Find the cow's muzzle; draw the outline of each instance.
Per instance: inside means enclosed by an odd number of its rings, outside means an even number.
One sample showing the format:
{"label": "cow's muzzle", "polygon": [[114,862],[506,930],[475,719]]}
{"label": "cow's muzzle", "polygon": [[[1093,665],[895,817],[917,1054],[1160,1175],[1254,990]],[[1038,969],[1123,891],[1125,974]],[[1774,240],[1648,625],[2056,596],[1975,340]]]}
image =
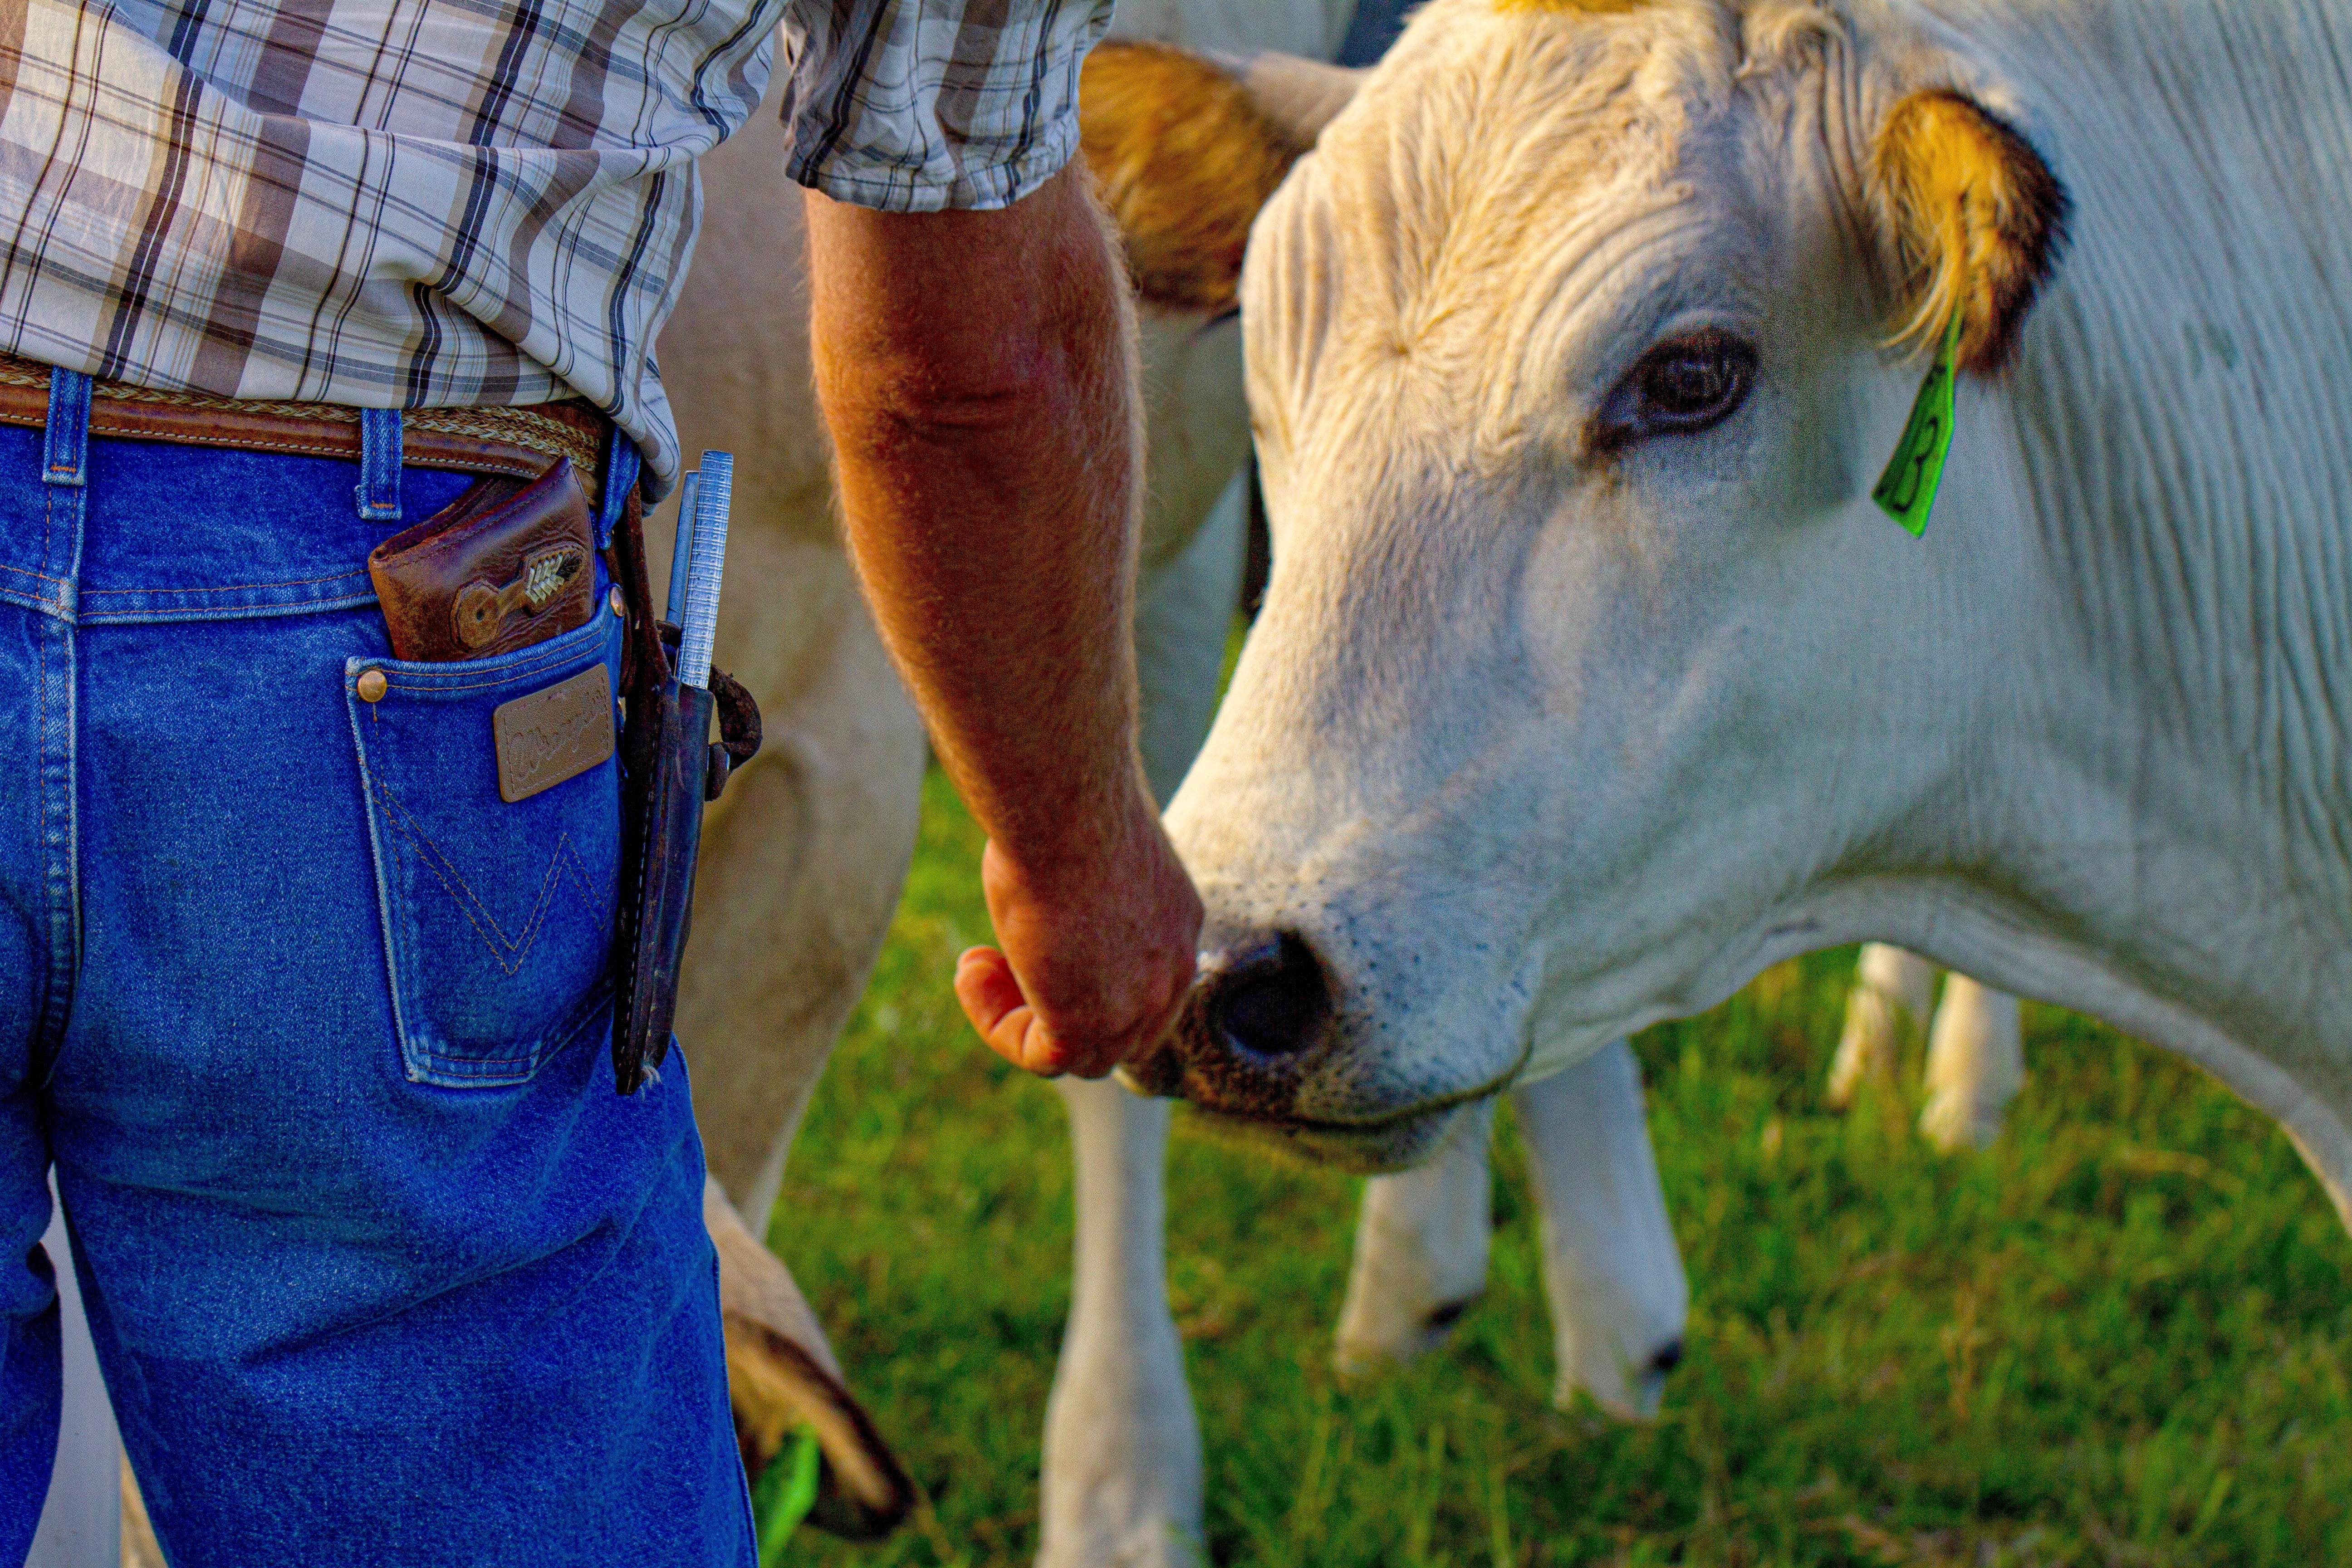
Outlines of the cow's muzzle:
{"label": "cow's muzzle", "polygon": [[1148,1094],[1181,1096],[1226,1114],[1267,1121],[1287,1120],[1305,1076],[1323,1055],[1334,1034],[1333,990],[1324,965],[1308,943],[1294,931],[1257,933],[1202,955],[1198,976],[1175,1025],[1156,1047],[1120,1069],[1129,1086]]}

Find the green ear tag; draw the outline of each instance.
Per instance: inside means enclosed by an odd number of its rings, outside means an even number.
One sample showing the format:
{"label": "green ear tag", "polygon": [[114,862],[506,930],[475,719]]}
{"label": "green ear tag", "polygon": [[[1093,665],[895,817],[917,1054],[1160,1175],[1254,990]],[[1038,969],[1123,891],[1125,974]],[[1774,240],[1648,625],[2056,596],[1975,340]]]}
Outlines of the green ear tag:
{"label": "green ear tag", "polygon": [[1956,310],[1913,405],[1898,445],[1872,494],[1878,506],[1916,536],[1923,535],[1952,439],[1957,347],[1961,329],[1961,314]]}

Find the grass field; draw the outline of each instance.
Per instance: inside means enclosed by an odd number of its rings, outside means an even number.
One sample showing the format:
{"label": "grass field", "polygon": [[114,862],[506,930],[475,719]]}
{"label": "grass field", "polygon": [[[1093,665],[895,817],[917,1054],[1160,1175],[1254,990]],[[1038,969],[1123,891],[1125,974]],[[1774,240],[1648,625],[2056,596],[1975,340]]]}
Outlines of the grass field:
{"label": "grass field", "polygon": [[[2352,1243],[2282,1134],[2192,1069],[2067,1013],[2028,1007],[2029,1086],[1990,1153],[1938,1157],[1915,1136],[1916,1055],[1899,1091],[1843,1117],[1825,1112],[1820,1093],[1854,956],[1849,949],[1773,970],[1723,1009],[1639,1038],[1664,1182],[1694,1287],[1688,1355],[1653,1427],[1550,1408],[1551,1354],[1525,1182],[1506,1112],[1497,1163],[1493,1278],[1449,1346],[1410,1372],[1349,1384],[1328,1366],[1360,1183],[1241,1152],[1178,1127],[1171,1168],[1171,1276],[1206,1443],[1210,1546],[1221,1564],[1413,1567],[1535,1563],[2352,1564]],[[886,955],[808,1117],[772,1235],[823,1314],[857,1384],[929,1496],[919,1521],[878,1547],[802,1537],[802,1557],[821,1565],[1025,1564],[1035,1547],[1037,1445],[1067,1298],[1072,1185],[1060,1102],[992,1058],[962,1024],[948,987],[953,954],[988,931],[975,885],[978,834],[935,773],[916,868]]]}

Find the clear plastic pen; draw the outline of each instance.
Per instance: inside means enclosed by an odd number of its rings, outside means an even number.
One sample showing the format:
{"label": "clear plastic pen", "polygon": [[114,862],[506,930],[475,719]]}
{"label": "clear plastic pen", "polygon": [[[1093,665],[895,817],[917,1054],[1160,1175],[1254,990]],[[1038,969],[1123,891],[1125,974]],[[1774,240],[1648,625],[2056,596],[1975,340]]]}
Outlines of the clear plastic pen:
{"label": "clear plastic pen", "polygon": [[717,450],[704,451],[692,500],[692,533],[688,553],[677,674],[680,683],[698,688],[708,688],[727,540],[733,464],[731,454]]}

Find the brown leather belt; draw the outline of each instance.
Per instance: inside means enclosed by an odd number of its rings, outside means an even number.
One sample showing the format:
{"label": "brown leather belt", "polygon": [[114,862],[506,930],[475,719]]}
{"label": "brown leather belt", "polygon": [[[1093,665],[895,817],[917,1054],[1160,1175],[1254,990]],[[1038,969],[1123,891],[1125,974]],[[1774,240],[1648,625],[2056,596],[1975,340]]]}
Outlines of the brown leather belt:
{"label": "brown leather belt", "polygon": [[[93,384],[90,435],[359,460],[362,442],[359,410],[326,403],[245,400],[100,381]],[[597,504],[604,438],[611,426],[606,416],[583,400],[569,399],[530,405],[414,409],[403,413],[403,463],[418,467],[537,479],[559,458],[569,458],[593,509]],[[0,423],[41,427],[46,424],[50,367],[13,354],[0,353]]]}

